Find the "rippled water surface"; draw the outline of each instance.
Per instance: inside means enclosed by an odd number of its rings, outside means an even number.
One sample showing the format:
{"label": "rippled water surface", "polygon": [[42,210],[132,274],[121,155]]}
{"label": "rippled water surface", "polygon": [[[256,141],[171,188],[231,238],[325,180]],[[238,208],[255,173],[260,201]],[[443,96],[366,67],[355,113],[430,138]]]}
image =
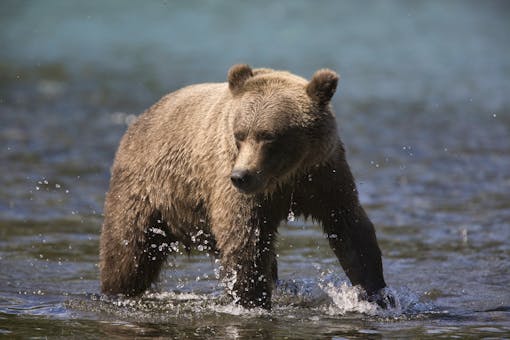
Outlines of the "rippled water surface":
{"label": "rippled water surface", "polygon": [[[349,2],[206,2],[64,1],[1,1],[0,12],[0,336],[34,337],[51,336],[101,337],[160,336],[174,338],[392,338],[483,337],[510,338],[510,80],[509,6],[505,1]],[[115,149],[130,120],[164,94],[190,83],[224,80],[229,66],[240,61],[259,66],[282,68],[309,77],[317,68],[330,67],[341,73],[342,80],[334,101],[340,129],[365,207],[376,226],[390,292],[397,298],[396,308],[385,311],[358,299],[356,288],[351,288],[318,227],[301,219],[281,226],[278,250],[280,280],[271,312],[244,310],[231,304],[216,280],[214,261],[199,253],[171,258],[155,290],[136,300],[110,300],[98,295],[98,246],[103,202]]]}

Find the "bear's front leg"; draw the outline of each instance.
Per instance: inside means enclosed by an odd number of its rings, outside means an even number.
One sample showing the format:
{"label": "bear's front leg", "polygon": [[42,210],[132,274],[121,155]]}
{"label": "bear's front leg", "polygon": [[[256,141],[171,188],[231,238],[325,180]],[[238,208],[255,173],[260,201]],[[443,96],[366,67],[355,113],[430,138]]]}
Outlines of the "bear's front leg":
{"label": "bear's front leg", "polygon": [[[274,252],[271,248],[272,240],[267,234],[263,236],[252,245],[243,245],[236,249],[232,249],[227,252],[222,252],[221,263],[224,271],[223,278],[229,292],[239,304],[246,308],[261,307],[267,309],[271,309],[271,299],[273,287],[276,280],[275,274],[272,269],[277,267],[272,263],[275,259]],[[255,239],[260,237],[254,236]]]}
{"label": "bear's front leg", "polygon": [[370,300],[375,299],[380,305],[384,305],[382,290],[386,285],[383,275],[383,270],[380,250],[377,241],[374,227],[359,202],[355,182],[341,149],[332,160],[310,172],[302,191],[295,195],[298,207],[306,215],[310,215],[322,224],[330,245],[349,279],[353,285],[360,285],[366,292]]}
{"label": "bear's front leg", "polygon": [[276,224],[260,217],[256,209],[243,209],[241,204],[233,214],[227,213],[216,217],[212,222],[212,228],[221,257],[221,265],[220,278],[227,288],[229,294],[233,296],[236,302],[246,308],[261,307],[267,309],[271,309],[271,298],[274,285],[277,278],[277,268],[275,250]]}

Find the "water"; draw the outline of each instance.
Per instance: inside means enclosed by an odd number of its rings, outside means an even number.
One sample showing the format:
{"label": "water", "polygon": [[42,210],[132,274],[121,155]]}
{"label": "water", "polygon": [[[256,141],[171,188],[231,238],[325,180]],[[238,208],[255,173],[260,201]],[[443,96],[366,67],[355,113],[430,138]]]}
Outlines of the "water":
{"label": "water", "polygon": [[[158,0],[140,5],[137,1],[63,2],[2,1],[0,8],[0,278],[0,335],[22,337],[55,336],[161,336],[177,338],[292,338],[481,337],[510,338],[510,114],[509,6],[505,1],[463,2],[448,1],[362,3],[326,1],[313,5],[307,2],[265,3],[189,2],[178,4]],[[358,301],[356,289],[349,286],[317,225],[293,217],[280,228],[279,257],[279,283],[272,312],[242,310],[228,302],[215,277],[215,262],[200,253],[171,258],[155,291],[138,300],[112,301],[99,296],[97,261],[102,207],[114,152],[129,120],[167,92],[190,83],[223,80],[229,66],[238,61],[288,70],[309,77],[317,68],[330,67],[342,73],[340,89],[334,98],[340,129],[360,189],[362,202],[376,225],[388,283],[399,304],[387,312],[367,303]]]}

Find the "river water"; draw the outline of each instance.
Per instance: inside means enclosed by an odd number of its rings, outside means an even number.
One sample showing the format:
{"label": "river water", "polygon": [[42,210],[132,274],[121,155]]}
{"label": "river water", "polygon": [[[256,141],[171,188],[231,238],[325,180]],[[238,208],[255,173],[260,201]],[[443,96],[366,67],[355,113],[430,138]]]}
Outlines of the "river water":
{"label": "river water", "polygon": [[[262,339],[363,338],[510,337],[510,40],[510,6],[504,1],[473,1],[289,2],[163,1],[11,1],[0,2],[0,335],[16,337],[68,336],[85,337],[138,337]],[[171,258],[155,290],[136,300],[110,300],[98,295],[98,242],[102,218],[102,208],[114,152],[129,121],[167,92],[192,83],[224,80],[228,67],[237,62],[287,70],[308,77],[318,68],[329,67],[343,75],[334,102],[340,130],[365,208],[375,224],[382,252],[387,282],[398,306],[386,312],[357,298],[357,289],[350,287],[318,226],[300,219],[281,225],[278,251],[280,280],[271,312],[244,310],[229,303],[215,277],[216,263],[201,253]]]}

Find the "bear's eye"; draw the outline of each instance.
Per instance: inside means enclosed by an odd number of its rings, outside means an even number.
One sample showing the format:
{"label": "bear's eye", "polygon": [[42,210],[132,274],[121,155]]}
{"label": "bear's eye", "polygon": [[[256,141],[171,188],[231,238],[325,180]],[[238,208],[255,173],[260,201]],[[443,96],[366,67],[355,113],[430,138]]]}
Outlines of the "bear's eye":
{"label": "bear's eye", "polygon": [[276,139],[276,135],[270,132],[259,132],[256,137],[258,141],[267,143],[274,142]]}
{"label": "bear's eye", "polygon": [[242,132],[236,132],[234,133],[234,137],[236,141],[236,142],[240,142],[245,140],[246,136],[246,134]]}
{"label": "bear's eye", "polygon": [[242,143],[246,138],[246,134],[241,132],[235,132],[234,135],[236,145],[237,149],[240,149],[241,145],[241,141]]}

